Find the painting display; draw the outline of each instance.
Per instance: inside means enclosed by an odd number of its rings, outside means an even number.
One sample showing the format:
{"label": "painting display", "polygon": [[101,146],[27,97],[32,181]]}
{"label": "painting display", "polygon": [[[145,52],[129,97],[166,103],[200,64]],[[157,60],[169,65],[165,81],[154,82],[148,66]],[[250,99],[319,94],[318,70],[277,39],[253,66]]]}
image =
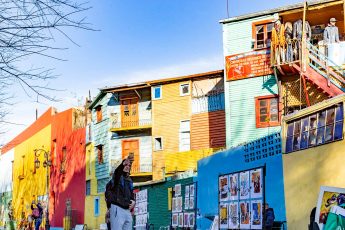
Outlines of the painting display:
{"label": "painting display", "polygon": [[262,201],[260,200],[253,200],[251,203],[251,229],[262,229]]}
{"label": "painting display", "polygon": [[228,220],[229,224],[229,228],[232,229],[238,229],[239,227],[239,215],[238,202],[233,202],[235,203],[229,203],[229,212],[228,210],[229,218]]}
{"label": "painting display", "polygon": [[219,200],[222,201],[227,201],[228,199],[229,193],[229,189],[228,176],[222,176],[220,177],[219,178]]}
{"label": "painting display", "polygon": [[251,189],[251,198],[258,198],[262,197],[262,170],[260,169],[250,170]]}
{"label": "painting display", "polygon": [[145,190],[138,191],[135,195],[136,203],[134,208],[135,222],[136,226],[139,227],[145,227],[148,221],[148,208],[147,210],[148,204],[148,193],[147,189],[143,189]]}
{"label": "painting display", "polygon": [[219,205],[220,229],[262,229],[263,225],[263,200],[265,192],[264,189],[264,167],[261,167],[237,172],[233,172],[226,175],[219,175]]}
{"label": "painting display", "polygon": [[345,204],[345,189],[343,188],[321,186],[319,195],[318,200],[315,217],[315,221],[319,226],[320,230],[324,229],[324,225],[326,224],[328,216],[332,209],[334,209],[340,206]]}

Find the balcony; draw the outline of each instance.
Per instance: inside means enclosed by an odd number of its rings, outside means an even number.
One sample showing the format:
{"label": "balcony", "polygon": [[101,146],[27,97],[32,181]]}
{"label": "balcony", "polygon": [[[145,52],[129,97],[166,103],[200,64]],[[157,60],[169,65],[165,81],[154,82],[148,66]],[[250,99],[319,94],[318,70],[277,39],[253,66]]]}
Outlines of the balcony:
{"label": "balcony", "polygon": [[132,164],[131,172],[131,176],[147,176],[152,175],[152,164],[135,164],[135,161],[133,165]]}
{"label": "balcony", "polygon": [[151,129],[152,127],[152,123],[151,119],[141,119],[137,120],[133,119],[134,120],[129,119],[122,121],[116,120],[118,119],[113,119],[111,123],[111,126],[110,131],[113,132],[129,131],[134,130],[138,130]]}

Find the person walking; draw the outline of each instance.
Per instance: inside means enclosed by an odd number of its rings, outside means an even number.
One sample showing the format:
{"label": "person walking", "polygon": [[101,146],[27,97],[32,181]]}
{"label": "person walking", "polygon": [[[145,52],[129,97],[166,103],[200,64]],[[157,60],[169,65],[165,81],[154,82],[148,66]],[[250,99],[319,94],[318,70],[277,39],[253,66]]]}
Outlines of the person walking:
{"label": "person walking", "polygon": [[31,205],[32,215],[31,215],[34,220],[35,224],[35,230],[39,230],[41,223],[42,223],[43,209],[39,201],[36,205],[34,201],[33,201]]}
{"label": "person walking", "polygon": [[275,217],[273,208],[270,208],[267,202],[265,205],[264,225],[266,227],[263,229],[267,230],[271,230],[272,229]]}
{"label": "person walking", "polygon": [[134,208],[135,202],[133,190],[133,183],[130,177],[130,173],[132,162],[134,161],[134,157],[131,153],[127,158],[123,160],[121,164],[116,168],[113,174],[112,179],[107,185],[106,192],[110,193],[106,202],[110,204],[110,228],[113,230],[131,230],[133,222],[131,211]]}

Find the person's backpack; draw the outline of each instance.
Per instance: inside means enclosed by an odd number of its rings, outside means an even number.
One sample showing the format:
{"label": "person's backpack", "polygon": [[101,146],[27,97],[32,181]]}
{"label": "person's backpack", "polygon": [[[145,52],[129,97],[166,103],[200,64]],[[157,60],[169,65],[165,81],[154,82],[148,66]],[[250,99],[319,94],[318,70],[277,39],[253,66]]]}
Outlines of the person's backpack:
{"label": "person's backpack", "polygon": [[110,207],[112,202],[114,198],[115,186],[113,178],[111,178],[109,182],[106,184],[105,197],[106,203],[108,208]]}
{"label": "person's backpack", "polygon": [[40,214],[39,209],[38,208],[34,208],[32,212],[33,219],[34,218],[36,218],[34,219],[39,218]]}

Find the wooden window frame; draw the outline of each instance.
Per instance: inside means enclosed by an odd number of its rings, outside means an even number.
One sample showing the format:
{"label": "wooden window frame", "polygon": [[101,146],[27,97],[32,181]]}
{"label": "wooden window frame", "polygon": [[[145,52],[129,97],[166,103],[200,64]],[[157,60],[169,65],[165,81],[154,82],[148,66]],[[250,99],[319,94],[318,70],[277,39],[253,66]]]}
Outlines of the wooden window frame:
{"label": "wooden window frame", "polygon": [[104,162],[104,158],[103,145],[98,145],[96,146],[97,150],[97,161],[99,165],[103,164]]}
{"label": "wooden window frame", "polygon": [[[264,128],[278,126],[280,125],[281,115],[280,109],[279,107],[279,96],[276,94],[272,94],[274,95],[270,95],[255,97],[255,110],[256,124],[256,128]],[[275,98],[278,100],[277,104],[278,114],[278,121],[270,122],[272,121],[266,122],[260,122],[260,101],[262,100],[273,99],[271,98]],[[268,105],[268,112],[270,118],[270,108]]]}
{"label": "wooden window frame", "polygon": [[[154,137],[154,151],[162,151],[164,149],[163,144],[163,137],[161,136],[158,136]],[[159,138],[161,139],[161,148],[160,149],[156,149],[156,139]]]}
{"label": "wooden window frame", "polygon": [[[255,22],[252,23],[252,38],[254,42],[254,50],[258,50],[271,48],[269,47],[271,46],[267,46],[266,42],[268,38],[267,35],[267,25],[271,23],[273,23],[273,19],[266,19],[268,20],[264,20]],[[265,47],[258,48],[257,46],[256,33],[256,26],[260,26],[258,25],[263,25],[264,27],[264,39]]]}
{"label": "wooden window frame", "polygon": [[103,120],[102,107],[100,104],[99,107],[98,105],[95,109],[96,113],[96,119],[97,123],[102,121]]}
{"label": "wooden window frame", "polygon": [[[186,96],[190,95],[191,88],[190,83],[181,83],[179,86],[180,92],[180,96]],[[182,87],[186,85],[188,85],[188,93],[183,93]]]}

